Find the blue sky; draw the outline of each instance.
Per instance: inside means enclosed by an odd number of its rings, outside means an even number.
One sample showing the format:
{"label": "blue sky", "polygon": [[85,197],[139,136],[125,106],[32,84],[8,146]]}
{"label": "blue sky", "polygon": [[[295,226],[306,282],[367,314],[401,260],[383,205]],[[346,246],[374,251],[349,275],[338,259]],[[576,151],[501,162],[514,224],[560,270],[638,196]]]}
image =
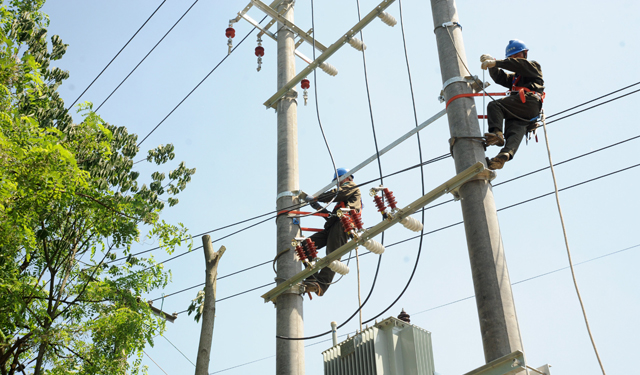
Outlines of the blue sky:
{"label": "blue sky", "polygon": [[[182,161],[198,170],[175,208],[165,209],[164,220],[182,222],[196,234],[274,210],[276,192],[276,114],[261,104],[276,91],[276,42],[264,38],[265,55],[262,70],[257,73],[254,33],[144,142],[140,155],[160,144],[174,143],[177,154],[174,165]],[[633,1],[465,1],[457,1],[468,63],[473,73],[480,75],[479,56],[485,52],[501,58],[508,39],[523,39],[530,48],[529,57],[541,63],[547,88],[546,113],[550,115],[638,81],[640,3]],[[224,30],[246,1],[200,1],[98,112],[107,121],[144,136],[164,118],[227,53]],[[432,332],[436,370],[443,375],[463,374],[485,363],[474,298],[429,310],[474,295],[463,227],[459,225],[426,236],[416,276],[402,299],[383,316],[397,315],[403,307],[416,325]],[[360,53],[346,45],[328,61],[340,71],[335,78],[318,71],[306,108],[300,99],[298,112],[300,187],[312,193],[328,183],[334,173],[316,118],[313,89],[317,84],[320,118],[338,166],[353,167],[375,152]],[[599,370],[585,327],[568,269],[515,284],[513,290],[526,356],[531,365],[551,364],[553,373],[598,374]],[[44,11],[51,16],[50,35],[59,34],[69,46],[66,56],[56,64],[72,74],[59,90],[66,103],[72,103],[161,2],[157,0],[95,2],[68,0],[46,3]],[[640,301],[638,265],[640,248],[634,248],[575,267],[578,281],[604,365],[610,374],[626,371],[638,347]],[[634,191],[640,177],[638,167],[560,193],[574,262],[578,263],[640,244],[637,215],[640,204]],[[218,302],[210,371],[226,374],[272,373],[275,363],[275,309],[259,297],[267,288]],[[400,27],[390,28],[377,19],[364,30],[372,109],[378,144],[383,147],[415,126]],[[498,212],[512,284],[569,266],[554,198],[550,196]],[[639,135],[634,95],[549,125],[549,135],[555,163]],[[445,107],[436,100],[442,85],[429,1],[404,1],[402,5],[418,120],[422,122]],[[169,0],[81,99],[99,105],[193,2]],[[365,319],[377,314],[393,301],[407,282],[418,252],[417,239],[389,248],[383,258],[375,292],[364,310]],[[640,163],[640,138],[557,167],[559,188],[565,187]],[[220,277],[275,257],[275,221],[271,221],[214,244],[228,247],[219,267]],[[353,270],[324,296],[304,303],[305,333],[311,335],[327,330],[332,320],[341,322],[357,308],[357,282]],[[315,1],[316,38],[329,46],[357,21],[356,1]],[[544,171],[494,188],[496,207],[501,208],[553,191],[551,173]],[[173,274],[171,285],[148,298],[156,298],[204,282],[204,263],[201,249],[166,264]],[[505,166],[494,184],[549,165],[542,136],[540,142],[522,146],[515,159]],[[218,281],[219,299],[268,283],[275,277],[269,264]],[[184,313],[168,328],[165,336],[195,363],[200,326]],[[146,352],[169,374],[190,373],[194,367],[166,339],[159,337]],[[448,126],[445,117],[421,132],[424,160],[448,153]],[[402,206],[418,198],[421,190],[419,169],[384,180]],[[385,175],[418,163],[417,142],[413,138],[381,158]],[[449,203],[426,212],[425,233],[461,221],[459,203]],[[430,190],[455,174],[452,159],[425,166],[425,189]],[[306,374],[322,374],[322,353],[331,343],[323,342],[305,349]],[[169,312],[185,310],[198,289],[166,298],[162,308]],[[368,293],[377,261],[372,254],[361,258],[362,293]],[[304,30],[311,28],[310,1],[297,1],[295,21]],[[391,244],[414,235],[401,226],[388,230],[384,243]],[[364,221],[368,227],[380,221],[371,201],[365,201]],[[356,183],[379,176],[374,163],[356,175]],[[237,23],[235,44],[252,29],[245,21]],[[360,0],[363,15],[379,2]],[[240,226],[212,233],[213,240],[237,230]],[[148,178],[154,167],[141,162],[140,173]],[[163,372],[145,356],[150,375]],[[321,219],[304,219],[303,226],[322,226]],[[339,334],[352,333],[358,326],[354,319]],[[399,20],[398,2],[387,10]],[[141,251],[158,245],[148,241],[137,246]],[[170,256],[156,250],[152,255],[160,261]],[[264,16],[255,8],[249,15],[259,20]],[[301,51],[311,57],[311,49],[303,44]],[[243,367],[228,368],[261,359]],[[305,65],[297,59],[298,72]],[[504,90],[493,85],[489,92]]]}

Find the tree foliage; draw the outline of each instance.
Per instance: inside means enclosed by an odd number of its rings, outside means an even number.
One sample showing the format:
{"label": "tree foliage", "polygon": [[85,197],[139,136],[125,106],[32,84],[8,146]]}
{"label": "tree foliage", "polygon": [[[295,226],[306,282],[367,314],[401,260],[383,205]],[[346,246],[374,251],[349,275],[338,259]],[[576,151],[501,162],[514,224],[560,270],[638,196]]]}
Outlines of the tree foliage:
{"label": "tree foliage", "polygon": [[[184,190],[195,171],[182,163],[168,173],[168,183],[163,171],[153,172],[148,186],[140,181],[133,160],[139,151],[136,134],[129,134],[126,128],[109,124],[92,111],[90,102],[79,106],[83,121],[74,123],[56,90],[69,73],[50,65],[63,56],[67,47],[57,35],[47,39],[48,18],[40,10],[44,0],[13,0],[8,5],[0,1],[0,355],[0,373],[4,375],[24,371],[39,374],[120,374],[146,372],[141,363],[142,349],[164,330],[163,321],[155,317],[141,296],[168,284],[170,276],[153,258],[137,258],[132,255],[131,246],[141,240],[143,228],[169,252],[186,242],[186,227],[165,223],[159,216],[167,201],[171,207],[179,202],[174,196]],[[149,151],[146,160],[162,168],[174,158],[173,145],[165,145]]]}

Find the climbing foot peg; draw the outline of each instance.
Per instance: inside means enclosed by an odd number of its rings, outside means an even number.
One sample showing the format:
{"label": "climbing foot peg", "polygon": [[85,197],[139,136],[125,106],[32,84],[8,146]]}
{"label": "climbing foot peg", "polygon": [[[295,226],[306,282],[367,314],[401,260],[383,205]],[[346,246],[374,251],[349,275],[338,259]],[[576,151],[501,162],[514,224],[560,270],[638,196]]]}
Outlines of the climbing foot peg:
{"label": "climbing foot peg", "polygon": [[492,133],[485,133],[484,138],[485,136],[485,146],[490,146],[494,145],[502,147],[505,144],[504,137],[502,132],[496,131],[498,132]]}

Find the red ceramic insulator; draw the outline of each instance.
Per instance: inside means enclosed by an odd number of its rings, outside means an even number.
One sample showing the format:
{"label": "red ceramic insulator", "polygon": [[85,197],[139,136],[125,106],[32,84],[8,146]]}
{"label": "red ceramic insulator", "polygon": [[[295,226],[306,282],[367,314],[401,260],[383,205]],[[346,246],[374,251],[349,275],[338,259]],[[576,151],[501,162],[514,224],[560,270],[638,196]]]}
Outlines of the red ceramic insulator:
{"label": "red ceramic insulator", "polygon": [[306,238],[304,242],[305,243],[307,258],[310,260],[317,258],[317,248],[315,244],[310,238]]}
{"label": "red ceramic insulator", "polygon": [[295,249],[297,255],[301,262],[307,259],[305,252],[302,246],[301,245],[297,245]]}
{"label": "red ceramic insulator", "polygon": [[306,90],[310,88],[310,81],[306,78],[301,81],[301,88]]}
{"label": "red ceramic insulator", "polygon": [[345,214],[340,217],[340,218],[344,231],[348,233],[349,232],[352,230],[353,230],[354,226],[351,219],[350,215],[346,214]]}
{"label": "red ceramic insulator", "polygon": [[234,38],[235,36],[235,29],[231,27],[230,27],[226,29],[226,33],[225,34],[227,38]]}
{"label": "red ceramic insulator", "polygon": [[352,220],[358,230],[363,230],[363,223],[360,212],[357,212],[356,210],[352,210],[349,212]]}
{"label": "red ceramic insulator", "polygon": [[264,48],[261,46],[257,46],[255,49],[255,55],[259,57],[263,57],[264,55]]}
{"label": "red ceramic insulator", "polygon": [[374,198],[375,205],[377,206],[379,212],[384,213],[384,212],[386,208],[381,196],[375,195]]}
{"label": "red ceramic insulator", "polygon": [[385,188],[383,191],[388,203],[389,207],[392,209],[396,209],[397,207],[396,205],[397,203],[393,194],[388,188]]}

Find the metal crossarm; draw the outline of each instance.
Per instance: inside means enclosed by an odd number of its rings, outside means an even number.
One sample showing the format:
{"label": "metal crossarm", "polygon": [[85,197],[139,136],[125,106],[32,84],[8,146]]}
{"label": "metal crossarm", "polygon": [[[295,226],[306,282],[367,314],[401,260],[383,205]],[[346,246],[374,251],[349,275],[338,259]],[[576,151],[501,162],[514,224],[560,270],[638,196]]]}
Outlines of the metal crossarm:
{"label": "metal crossarm", "polygon": [[[328,48],[310,64],[306,67],[297,75],[286,84],[263,104],[268,108],[276,108],[278,101],[290,90],[297,85],[300,81],[306,77],[316,68],[330,57],[340,48],[352,38],[361,30],[393,3],[396,0],[383,0],[380,4],[364,17],[354,26],[347,31],[344,35]],[[257,6],[258,0],[251,0]],[[299,37],[304,38],[303,34]],[[318,44],[316,40],[316,48]]]}
{"label": "metal crossarm", "polygon": [[[264,3],[259,0],[251,0],[252,4],[272,18],[283,24],[290,29],[302,39],[308,43],[312,45],[314,44],[313,38],[307,33],[301,29],[292,22],[288,20],[268,5]],[[323,44],[316,40],[315,45],[317,49],[323,52],[327,49]]]}
{"label": "metal crossarm", "polygon": [[525,357],[523,352],[517,350],[512,353],[492,361],[480,367],[463,375],[508,375],[515,374],[526,369]]}
{"label": "metal crossarm", "polygon": [[273,289],[261,296],[266,302],[275,301],[279,295],[285,292],[303,280],[317,272],[353,249],[361,245],[368,240],[373,238],[398,222],[445,194],[457,189],[466,182],[485,170],[484,166],[480,161],[473,165],[402,209],[394,213],[388,220],[384,220],[370,229],[366,230],[357,238],[355,238],[326,256],[318,260],[313,267],[304,270],[287,280],[281,283]]}

